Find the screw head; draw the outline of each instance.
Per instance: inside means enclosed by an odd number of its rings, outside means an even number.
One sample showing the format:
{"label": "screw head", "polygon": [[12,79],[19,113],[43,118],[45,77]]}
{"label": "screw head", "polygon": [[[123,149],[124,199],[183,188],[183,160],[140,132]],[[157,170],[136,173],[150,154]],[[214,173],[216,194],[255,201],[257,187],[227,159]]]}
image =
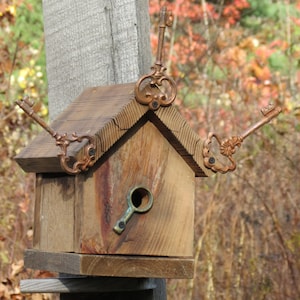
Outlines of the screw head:
{"label": "screw head", "polygon": [[88,151],[88,155],[90,156],[94,156],[96,152],[95,149],[96,148],[90,148]]}
{"label": "screw head", "polygon": [[126,225],[124,221],[120,221],[118,224],[120,229],[124,229],[126,226]]}
{"label": "screw head", "polygon": [[150,104],[150,108],[153,110],[154,110],[158,109],[160,105],[158,101],[157,100],[153,100]]}
{"label": "screw head", "polygon": [[216,163],[215,162],[215,158],[214,157],[210,157],[209,159],[209,163],[212,164]]}

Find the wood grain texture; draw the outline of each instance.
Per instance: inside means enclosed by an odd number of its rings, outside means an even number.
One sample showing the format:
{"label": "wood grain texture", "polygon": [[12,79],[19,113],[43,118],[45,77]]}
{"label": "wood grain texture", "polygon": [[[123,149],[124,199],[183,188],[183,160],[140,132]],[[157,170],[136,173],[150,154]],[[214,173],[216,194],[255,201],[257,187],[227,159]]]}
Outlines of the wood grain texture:
{"label": "wood grain texture", "polygon": [[140,75],[148,72],[151,64],[150,33],[150,25],[147,1],[125,0],[105,0],[101,1],[91,0],[87,2],[79,0],[69,1],[56,0],[52,1],[43,0],[44,24],[46,46],[47,70],[49,89],[49,106],[50,116],[52,120],[87,87],[120,83],[126,83],[136,81]]}
{"label": "wood grain texture", "polygon": [[42,178],[43,180],[42,174],[36,174],[35,187],[35,193],[34,212],[34,219],[33,244],[33,248],[38,249],[40,248],[41,230],[41,215],[42,195]]}
{"label": "wood grain texture", "polygon": [[[148,110],[148,106],[141,105],[135,101],[133,91],[134,83],[102,87],[88,88],[63,112],[56,119],[51,125],[55,130],[61,134],[66,132],[70,134],[75,131],[80,135],[87,134],[95,137],[96,149],[95,159],[97,160],[103,156],[118,140],[144,116],[156,125],[159,130],[169,142],[172,147],[183,157],[186,162],[193,170],[196,176],[208,176],[213,173],[203,165],[202,146],[202,142],[200,138],[190,127],[174,106],[167,107],[163,107],[154,112]],[[38,137],[17,155],[16,160],[25,171],[39,173],[62,172],[58,156],[60,149],[55,145],[55,141],[47,132],[42,132]],[[83,149],[84,143],[72,143],[68,149],[68,156],[81,160],[84,154]]]}
{"label": "wood grain texture", "polygon": [[[214,174],[213,172],[205,167],[203,163],[203,156],[202,154],[203,142],[200,138],[192,129],[176,108],[175,106],[170,106],[163,109],[160,109],[154,112],[155,118],[150,118],[170,143],[177,151],[194,171],[196,177],[205,177]],[[158,119],[161,122],[157,122]]]}
{"label": "wood grain texture", "polygon": [[75,193],[74,176],[60,175],[56,174],[56,176],[39,175],[38,188],[39,193],[37,194],[35,212],[34,248],[43,249],[49,251],[54,251],[58,249],[61,251],[73,251],[74,247],[74,197]]}
{"label": "wood grain texture", "polygon": [[[90,135],[95,137],[96,141],[96,160],[102,156],[126,131],[125,126],[130,129],[147,111],[147,107],[136,103],[133,93],[134,83],[130,83],[103,87],[88,88],[80,95],[59,115],[55,121],[51,123],[51,127],[57,132],[61,134],[68,133],[69,137],[74,131],[79,135]],[[47,132],[42,132],[25,148],[17,155],[15,159],[26,172],[46,173],[53,172],[62,172],[58,156],[60,152],[60,148],[55,145],[55,141]],[[72,143],[68,148],[68,155],[77,159],[82,159],[84,142],[82,143]],[[123,110],[129,113],[128,117],[124,114]],[[117,115],[121,115],[122,119]]]}
{"label": "wood grain texture", "polygon": [[32,250],[26,250],[24,257],[25,267],[35,269],[46,269],[50,271],[78,275],[130,277],[141,278],[149,277],[154,278],[192,278],[194,271],[194,262],[193,258],[180,258],[158,257],[136,256],[104,255],[94,255],[70,253],[54,253]]}
{"label": "wood grain texture", "polygon": [[[85,176],[85,181],[83,185],[83,197],[81,237],[79,244],[81,248],[78,252],[83,253],[148,255],[163,256],[183,256],[188,257],[193,255],[194,198],[194,172],[151,122],[147,122],[131,129],[118,146],[112,149],[105,161],[97,163]],[[124,232],[120,235],[116,234],[112,229],[128,208],[126,197],[132,188],[141,185],[146,187],[152,192],[154,199],[154,204],[149,212],[142,214],[135,213],[130,220]]]}
{"label": "wood grain texture", "polygon": [[[62,174],[46,174],[38,175],[36,200],[34,249],[59,252],[66,251],[79,253],[100,254],[119,254],[188,257],[193,256],[194,196],[194,172],[153,123],[145,115],[138,123],[127,131],[124,135],[88,172],[74,176],[70,176]],[[154,203],[150,211],[144,214],[134,214],[129,222],[125,231],[120,235],[116,234],[113,229],[128,207],[126,198],[131,188],[141,185],[147,187],[153,193]],[[117,128],[122,128],[131,122],[117,122]]]}

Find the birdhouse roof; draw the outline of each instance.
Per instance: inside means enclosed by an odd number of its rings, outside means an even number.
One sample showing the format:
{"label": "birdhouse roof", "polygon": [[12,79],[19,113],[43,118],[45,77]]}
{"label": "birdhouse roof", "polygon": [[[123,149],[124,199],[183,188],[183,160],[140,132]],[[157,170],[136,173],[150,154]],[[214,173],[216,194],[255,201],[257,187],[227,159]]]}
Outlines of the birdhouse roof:
{"label": "birdhouse roof", "polygon": [[[60,134],[68,133],[70,136],[74,131],[79,135],[89,135],[95,138],[96,149],[95,158],[97,160],[103,156],[118,140],[139,122],[144,121],[151,121],[194,171],[196,176],[208,176],[212,172],[203,165],[202,146],[202,142],[200,138],[192,129],[174,106],[162,107],[155,111],[150,110],[148,106],[139,104],[135,99],[134,92],[135,83],[87,88],[52,122],[51,127]],[[58,156],[60,149],[55,143],[55,139],[49,135],[46,131],[43,131],[26,147],[15,158],[19,165],[27,172],[41,173],[64,172],[60,164],[60,160]],[[68,156],[72,158],[79,159],[83,158],[83,149],[86,142],[72,143],[68,148]]]}

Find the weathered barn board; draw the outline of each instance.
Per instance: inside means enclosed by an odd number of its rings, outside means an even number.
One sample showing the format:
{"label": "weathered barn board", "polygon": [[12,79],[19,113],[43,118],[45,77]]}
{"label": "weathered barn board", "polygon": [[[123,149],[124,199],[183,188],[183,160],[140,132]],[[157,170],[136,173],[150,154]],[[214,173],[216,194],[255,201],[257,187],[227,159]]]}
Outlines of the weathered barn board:
{"label": "weathered barn board", "polygon": [[150,32],[150,24],[147,0],[91,0],[87,1],[77,0],[68,1],[52,0],[43,0],[45,43],[47,63],[47,69],[49,108],[51,120],[54,120],[86,87],[101,86],[123,83],[133,82],[149,70],[151,63]]}
{"label": "weathered barn board", "polygon": [[[95,164],[95,171],[91,169],[92,174],[86,173],[82,186],[83,202],[82,207],[84,215],[82,219],[80,248],[75,252],[84,253],[133,254],[167,256],[192,256],[193,249],[194,179],[194,174],[181,157],[169,144],[151,122],[147,122],[130,138],[115,151],[99,166]],[[126,196],[131,188],[138,185],[145,186],[153,193],[154,203],[150,211],[144,214],[134,214],[124,232],[120,236],[111,230],[127,208]],[[174,168],[181,171],[174,173]],[[90,205],[94,198],[95,205]],[[90,197],[84,196],[86,192]]]}
{"label": "weathered barn board", "polygon": [[74,178],[65,174],[46,175],[38,174],[37,177],[36,191],[35,212],[34,223],[35,227],[33,243],[33,247],[38,248],[45,248],[53,250],[63,243],[63,251],[73,251],[74,247],[74,241],[73,234],[68,234],[73,231],[75,210],[74,205],[75,185]]}
{"label": "weathered barn board", "polygon": [[106,255],[94,255],[88,254],[62,253],[46,252],[34,250],[27,250],[24,258],[29,268],[38,269],[45,269],[57,272],[71,274],[100,276],[126,277],[145,278],[146,273],[147,277],[158,278],[192,278],[194,274],[194,258],[188,258],[184,259],[180,258],[142,256]]}

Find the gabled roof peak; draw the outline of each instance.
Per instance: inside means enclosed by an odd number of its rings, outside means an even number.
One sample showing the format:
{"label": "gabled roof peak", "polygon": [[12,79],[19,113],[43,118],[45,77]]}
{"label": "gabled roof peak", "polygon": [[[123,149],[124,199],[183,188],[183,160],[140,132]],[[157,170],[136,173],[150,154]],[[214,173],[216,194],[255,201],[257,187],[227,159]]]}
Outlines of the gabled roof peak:
{"label": "gabled roof peak", "polygon": [[[95,142],[95,161],[102,157],[125,133],[136,125],[139,120],[143,117],[154,123],[169,142],[177,151],[194,171],[196,176],[207,176],[211,172],[203,166],[202,147],[202,142],[199,137],[190,127],[174,106],[162,107],[155,111],[149,110],[149,107],[138,103],[135,99],[134,93],[135,83],[128,83],[108,86],[87,88],[52,122],[51,126],[59,133],[71,133],[75,132],[79,135],[88,135],[93,137]],[[59,148],[55,145],[55,141],[47,132],[42,132],[24,149],[16,156],[16,160],[26,172],[44,173],[57,172],[63,172],[58,158]],[[85,145],[84,141],[80,143],[72,143],[68,150],[68,155],[72,158],[77,160],[82,159]]]}

